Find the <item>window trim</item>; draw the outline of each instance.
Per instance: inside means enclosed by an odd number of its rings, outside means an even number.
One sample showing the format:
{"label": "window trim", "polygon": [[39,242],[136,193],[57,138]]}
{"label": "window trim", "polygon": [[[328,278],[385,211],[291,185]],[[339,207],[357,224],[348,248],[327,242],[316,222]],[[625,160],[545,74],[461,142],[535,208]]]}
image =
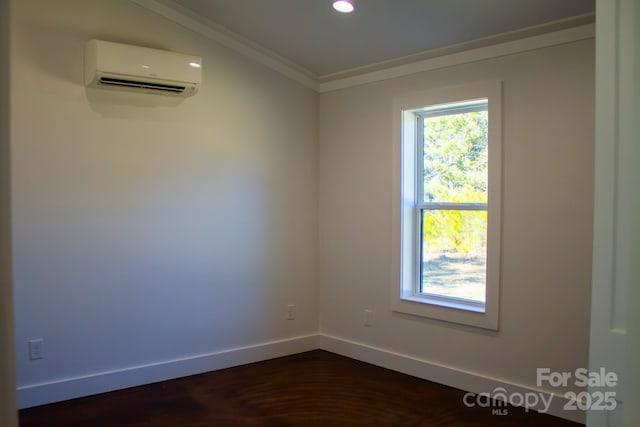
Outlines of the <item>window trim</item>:
{"label": "window trim", "polygon": [[[455,86],[445,87],[405,95],[393,101],[393,181],[392,286],[392,311],[402,313],[498,331],[499,309],[501,220],[502,142],[502,83],[499,79]],[[488,172],[487,269],[486,302],[482,304],[466,300],[427,294],[416,294],[417,277],[415,273],[419,267],[416,253],[419,253],[419,238],[416,232],[419,208],[417,187],[416,176],[419,165],[416,145],[419,141],[416,112],[428,112],[443,104],[476,100],[487,98],[489,121],[488,131],[489,145]]]}

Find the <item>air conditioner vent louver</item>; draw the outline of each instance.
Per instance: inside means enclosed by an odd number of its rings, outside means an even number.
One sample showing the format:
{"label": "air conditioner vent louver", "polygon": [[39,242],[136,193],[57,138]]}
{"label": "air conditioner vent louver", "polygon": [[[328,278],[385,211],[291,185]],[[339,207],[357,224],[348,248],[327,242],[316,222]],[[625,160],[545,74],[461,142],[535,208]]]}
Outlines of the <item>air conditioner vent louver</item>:
{"label": "air conditioner vent louver", "polygon": [[100,85],[107,85],[129,87],[162,91],[165,92],[182,93],[186,90],[186,86],[182,85],[174,85],[155,83],[135,81],[134,80],[120,79],[105,77],[101,77],[99,81]]}

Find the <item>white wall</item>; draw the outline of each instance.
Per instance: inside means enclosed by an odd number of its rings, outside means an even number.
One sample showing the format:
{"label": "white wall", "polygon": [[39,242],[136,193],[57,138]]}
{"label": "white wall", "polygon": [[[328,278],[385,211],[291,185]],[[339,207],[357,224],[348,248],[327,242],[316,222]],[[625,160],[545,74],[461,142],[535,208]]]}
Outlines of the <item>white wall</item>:
{"label": "white wall", "polygon": [[[323,94],[319,95],[126,0],[25,0],[12,2],[12,93],[11,148],[17,364],[20,406],[27,406],[313,348],[320,318],[320,334],[500,381],[534,387],[537,366],[566,372],[587,365],[593,184],[593,39],[419,74]],[[390,313],[391,260],[391,183],[392,99],[412,91],[497,77],[504,80],[504,158],[501,329],[496,333]],[[82,85],[82,45],[90,37],[203,55],[205,80],[200,95],[186,100],[86,89]],[[45,359],[28,361],[26,341],[35,338],[45,339]],[[374,309],[374,327],[363,327],[363,309]],[[286,321],[286,304],[297,303],[297,319]]]}
{"label": "white wall", "polygon": [[[21,407],[222,366],[211,357],[231,349],[316,334],[317,330],[317,225],[316,182],[317,94],[126,0],[24,0],[12,2],[11,23],[12,116],[11,143],[17,368]],[[201,55],[203,59],[203,86],[198,96],[181,101],[172,98],[89,89],[83,86],[83,43],[91,37]],[[44,360],[28,361],[27,339],[44,338]],[[168,362],[179,368],[136,376],[136,368]],[[284,346],[270,352],[254,351],[248,361],[302,349]],[[297,319],[286,321],[286,305],[297,304]],[[127,381],[112,378],[108,372],[126,372]]]}
{"label": "white wall", "polygon": [[13,344],[13,320],[11,262],[11,247],[10,203],[9,116],[9,0],[0,0],[0,167],[0,311],[0,365],[0,425],[7,427],[17,426],[15,386],[15,370]]}
{"label": "white wall", "polygon": [[[430,364],[504,382],[536,388],[536,367],[548,367],[556,371],[571,371],[587,365],[591,268],[594,129],[594,39],[442,69],[323,94],[320,98],[319,158],[320,286],[321,333],[362,348],[362,355],[374,348],[391,357],[398,354]],[[487,79],[503,79],[503,209],[500,326],[498,333],[393,313],[390,309],[390,286],[398,286],[391,277],[392,189],[392,99],[414,91]],[[363,309],[374,309],[374,327],[363,327]]]}

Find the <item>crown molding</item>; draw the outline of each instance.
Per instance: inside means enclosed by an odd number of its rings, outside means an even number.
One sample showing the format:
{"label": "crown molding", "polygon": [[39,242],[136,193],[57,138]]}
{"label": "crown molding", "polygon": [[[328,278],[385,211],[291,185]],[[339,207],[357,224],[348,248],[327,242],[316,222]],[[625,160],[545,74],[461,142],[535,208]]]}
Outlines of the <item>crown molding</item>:
{"label": "crown molding", "polygon": [[320,83],[339,80],[346,78],[416,62],[470,50],[509,42],[590,24],[595,23],[595,13],[588,13],[563,19],[492,35],[438,48],[431,49],[379,62],[320,76]]}
{"label": "crown molding", "polygon": [[132,2],[192,31],[218,43],[295,81],[313,90],[318,92],[319,81],[317,76],[292,62],[261,46],[228,30],[212,21],[195,14],[183,7],[168,0],[161,1],[157,0],[129,0]]}
{"label": "crown molding", "polygon": [[323,93],[442,68],[568,43],[595,37],[595,13],[587,14],[523,29],[495,35],[438,49],[434,49],[403,57],[327,75],[319,76],[251,40],[245,38],[177,4],[171,0],[128,0],[133,3],[226,47],[301,84],[306,87],[319,93]]}
{"label": "crown molding", "polygon": [[493,58],[574,42],[595,37],[595,23],[581,26],[503,43],[496,44],[439,56],[402,65],[385,68],[375,71],[358,74],[349,77],[319,83],[318,93],[323,93],[409,75]]}

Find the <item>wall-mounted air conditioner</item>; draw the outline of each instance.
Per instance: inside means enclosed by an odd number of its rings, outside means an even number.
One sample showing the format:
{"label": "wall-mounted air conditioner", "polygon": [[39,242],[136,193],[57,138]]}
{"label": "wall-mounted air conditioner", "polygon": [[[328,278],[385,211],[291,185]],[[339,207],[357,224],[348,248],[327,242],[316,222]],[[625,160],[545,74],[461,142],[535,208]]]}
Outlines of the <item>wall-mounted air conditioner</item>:
{"label": "wall-mounted air conditioner", "polygon": [[167,51],[96,40],[91,40],[86,43],[85,50],[85,83],[87,87],[107,88],[132,91],[139,91],[174,96],[188,97],[196,94],[201,84],[201,58],[197,56],[181,54]]}

